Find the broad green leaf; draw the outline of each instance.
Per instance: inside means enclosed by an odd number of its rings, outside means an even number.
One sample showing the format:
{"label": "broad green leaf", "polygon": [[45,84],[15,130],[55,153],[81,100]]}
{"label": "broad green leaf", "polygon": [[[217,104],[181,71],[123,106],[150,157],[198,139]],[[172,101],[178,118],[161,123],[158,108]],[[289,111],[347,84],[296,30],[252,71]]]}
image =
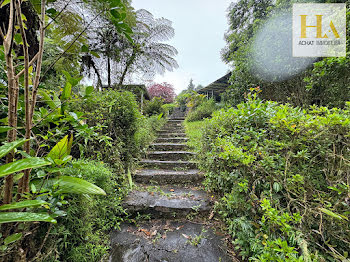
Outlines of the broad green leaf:
{"label": "broad green leaf", "polygon": [[99,187],[85,180],[79,178],[66,176],[61,176],[57,181],[57,183],[59,187],[59,189],[57,193],[65,193],[84,194],[91,194],[106,195],[105,191]]}
{"label": "broad green leaf", "polygon": [[81,52],[85,52],[85,53],[89,52],[89,48],[85,45],[82,45],[81,50]]}
{"label": "broad green leaf", "polygon": [[9,236],[4,239],[4,245],[8,245],[17,241],[22,238],[22,233],[16,233],[14,234],[13,234]]}
{"label": "broad green leaf", "polygon": [[348,218],[339,214],[333,212],[329,210],[324,208],[320,208],[320,212],[321,211],[326,214],[332,217],[336,218],[340,220],[344,219],[348,220]]}
{"label": "broad green leaf", "polygon": [[100,56],[97,52],[93,51],[90,51],[91,54],[97,58],[100,58]]}
{"label": "broad green leaf", "polygon": [[23,159],[10,163],[0,166],[0,177],[1,177],[18,172],[23,170],[41,167],[43,166],[50,165],[51,163],[41,158],[35,157],[31,157],[33,158],[29,158]]}
{"label": "broad green leaf", "polygon": [[59,98],[55,92],[53,95],[53,102],[55,106],[54,110],[55,109],[57,109],[61,108],[61,102]]}
{"label": "broad green leaf", "polygon": [[115,9],[111,9],[113,10],[110,10],[111,15],[115,18],[119,20],[121,20],[121,14]]}
{"label": "broad green leaf", "polygon": [[4,0],[0,7],[1,8],[10,3],[11,0]]}
{"label": "broad green leaf", "polygon": [[68,137],[68,135],[66,135],[63,139],[58,142],[51,150],[47,156],[48,157],[52,159],[52,160],[59,159],[63,160],[64,158],[70,154],[70,152],[73,140],[73,135],[70,136],[70,140]]}
{"label": "broad green leaf", "polygon": [[71,96],[72,87],[71,83],[67,82],[63,90],[61,98],[63,100],[69,99]]}
{"label": "broad green leaf", "polygon": [[2,223],[21,222],[32,222],[39,221],[55,223],[58,222],[47,214],[36,213],[26,212],[0,212],[0,224]]}
{"label": "broad green leaf", "polygon": [[87,96],[91,94],[94,90],[94,87],[92,86],[87,86],[85,90],[85,96]]}
{"label": "broad green leaf", "polygon": [[56,16],[57,12],[58,13],[56,9],[52,8],[51,8],[47,10],[46,9],[46,13],[49,15],[51,15],[51,17]]}
{"label": "broad green leaf", "polygon": [[1,158],[6,155],[13,150],[18,147],[23,145],[28,140],[24,139],[20,139],[6,144],[0,147],[0,158]]}
{"label": "broad green leaf", "polygon": [[18,209],[32,207],[36,207],[44,205],[48,205],[50,204],[46,202],[41,200],[25,200],[27,201],[16,202],[11,204],[7,204],[0,206],[0,211],[14,209]]}
{"label": "broad green leaf", "polygon": [[43,97],[45,103],[49,106],[51,110],[55,110],[56,108],[56,106],[54,102],[51,98],[49,94],[43,89],[39,89],[39,95]]}

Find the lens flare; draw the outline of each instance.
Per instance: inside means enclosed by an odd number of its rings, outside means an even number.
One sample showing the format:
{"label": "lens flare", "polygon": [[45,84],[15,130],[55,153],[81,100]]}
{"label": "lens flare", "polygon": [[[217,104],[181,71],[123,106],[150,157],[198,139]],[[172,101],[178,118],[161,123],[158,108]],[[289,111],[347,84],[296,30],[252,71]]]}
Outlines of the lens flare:
{"label": "lens flare", "polygon": [[286,80],[301,73],[318,59],[314,57],[310,58],[292,57],[292,39],[293,35],[292,28],[292,10],[273,15],[261,28],[258,32],[253,42],[251,53],[252,65],[251,69],[254,76],[261,80],[272,82]]}

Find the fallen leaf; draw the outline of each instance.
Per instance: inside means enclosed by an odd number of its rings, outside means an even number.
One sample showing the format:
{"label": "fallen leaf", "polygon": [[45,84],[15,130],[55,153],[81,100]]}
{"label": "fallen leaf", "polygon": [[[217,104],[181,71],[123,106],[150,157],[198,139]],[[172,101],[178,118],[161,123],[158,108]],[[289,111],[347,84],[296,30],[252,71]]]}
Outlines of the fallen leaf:
{"label": "fallen leaf", "polygon": [[187,239],[191,238],[187,235],[185,234],[182,234],[184,238],[185,237]]}

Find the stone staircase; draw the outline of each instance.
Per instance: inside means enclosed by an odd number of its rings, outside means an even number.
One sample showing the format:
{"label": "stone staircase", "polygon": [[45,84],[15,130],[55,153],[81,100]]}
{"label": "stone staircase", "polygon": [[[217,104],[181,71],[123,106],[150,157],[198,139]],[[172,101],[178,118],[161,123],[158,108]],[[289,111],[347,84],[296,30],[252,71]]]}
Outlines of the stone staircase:
{"label": "stone staircase", "polygon": [[[206,192],[200,188],[203,177],[193,161],[194,153],[189,150],[186,144],[187,140],[183,125],[183,118],[178,117],[169,120],[160,132],[157,140],[151,145],[146,157],[140,162],[141,168],[132,175],[136,185],[135,189],[131,191],[125,199],[123,205],[129,214],[137,219],[136,225],[122,224],[121,229],[111,233],[111,251],[110,262],[226,262],[233,261],[227,252],[223,235],[219,235],[208,220],[211,204],[210,198]],[[144,214],[144,219],[139,220]]]}
{"label": "stone staircase", "polygon": [[[138,184],[138,188],[130,193],[125,200],[124,205],[129,213],[150,214],[154,217],[167,217],[171,216],[177,218],[182,217],[190,213],[195,209],[201,213],[208,212],[210,208],[209,199],[205,191],[195,188],[202,180],[203,176],[196,167],[196,163],[192,160],[195,154],[189,150],[186,144],[187,140],[181,118],[177,118],[169,120],[160,132],[156,141],[151,145],[146,157],[147,158],[140,161],[141,169],[137,170],[134,176],[134,181]],[[157,186],[156,190],[148,186]]]}

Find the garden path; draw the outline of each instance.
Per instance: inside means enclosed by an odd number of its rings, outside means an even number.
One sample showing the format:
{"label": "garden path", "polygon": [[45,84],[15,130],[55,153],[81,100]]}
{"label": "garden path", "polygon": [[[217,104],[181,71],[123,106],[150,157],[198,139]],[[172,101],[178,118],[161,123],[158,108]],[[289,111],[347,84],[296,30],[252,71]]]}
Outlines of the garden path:
{"label": "garden path", "polygon": [[113,232],[111,236],[111,243],[112,249],[110,261],[116,262],[220,262],[232,261],[232,258],[228,256],[223,234],[220,234],[213,222],[209,222],[212,217],[212,199],[201,187],[203,176],[196,167],[196,163],[192,159],[195,154],[187,149],[187,140],[183,125],[183,118],[170,118],[159,134],[157,140],[151,146],[146,158],[141,161],[142,169],[137,170],[133,177],[137,185],[134,190],[129,193],[124,202],[124,207],[135,216],[137,226],[128,224],[122,225],[121,230]]}

